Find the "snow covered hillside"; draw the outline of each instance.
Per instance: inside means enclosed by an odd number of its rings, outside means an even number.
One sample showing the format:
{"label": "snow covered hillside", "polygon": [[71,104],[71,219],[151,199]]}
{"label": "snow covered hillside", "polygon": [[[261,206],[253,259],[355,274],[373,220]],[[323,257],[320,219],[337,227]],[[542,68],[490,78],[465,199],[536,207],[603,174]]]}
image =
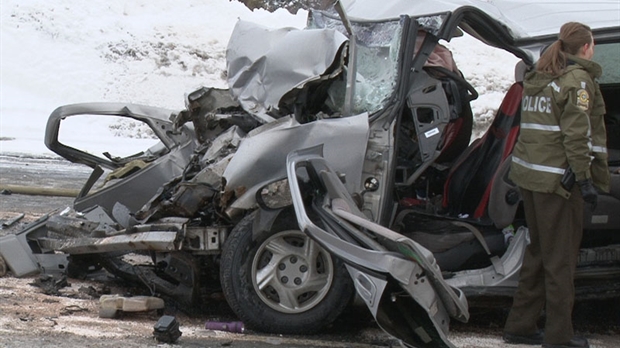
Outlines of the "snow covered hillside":
{"label": "snow covered hillside", "polygon": [[[137,103],[176,109],[184,108],[184,95],[202,86],[226,88],[225,73],[225,51],[228,39],[237,20],[244,19],[272,27],[305,27],[307,11],[299,11],[295,16],[282,9],[272,13],[262,10],[251,11],[238,1],[220,0],[139,0],[130,2],[115,0],[96,0],[85,3],[78,0],[2,0],[1,14],[0,139],[0,153],[22,153],[51,155],[42,142],[47,117],[57,106],[79,102],[109,101]],[[513,81],[513,68],[517,59],[507,53],[488,48],[466,35],[446,44],[453,50],[458,66],[482,95],[473,105],[475,115],[480,121],[488,120],[499,105],[505,91]]]}

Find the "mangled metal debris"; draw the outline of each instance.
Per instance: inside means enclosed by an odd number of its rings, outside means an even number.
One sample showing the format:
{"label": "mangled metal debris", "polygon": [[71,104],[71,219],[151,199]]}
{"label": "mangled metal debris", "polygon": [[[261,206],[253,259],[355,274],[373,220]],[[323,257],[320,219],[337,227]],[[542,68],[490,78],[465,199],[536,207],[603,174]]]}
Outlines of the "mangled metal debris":
{"label": "mangled metal debris", "polygon": [[26,226],[23,230],[15,234],[11,234],[0,237],[0,253],[9,269],[15,277],[21,277],[31,275],[38,273],[53,273],[60,274],[65,273],[68,265],[68,255],[64,254],[48,253],[43,253],[37,248],[33,251],[29,242],[32,238],[48,236],[45,227],[45,223],[50,216],[46,215]]}
{"label": "mangled metal debris", "polygon": [[347,41],[347,37],[335,29],[315,30],[300,30],[285,28],[273,30],[250,22],[239,21],[233,31],[227,51],[228,83],[233,93],[245,110],[258,117],[265,122],[270,122],[279,116],[288,115],[291,111],[285,103],[288,98],[287,94],[301,92],[304,85],[327,80],[341,74],[340,55],[345,54],[344,45]]}
{"label": "mangled metal debris", "polygon": [[21,213],[16,216],[5,220],[1,222],[0,229],[3,229],[11,226],[22,219],[25,215],[24,213]]}
{"label": "mangled metal debris", "polygon": [[88,309],[77,305],[70,305],[65,307],[60,311],[60,315],[71,315],[75,313],[84,312],[88,312]]}
{"label": "mangled metal debris", "polygon": [[60,295],[59,289],[71,286],[69,285],[66,275],[57,275],[43,274],[36,278],[35,281],[30,285],[36,286],[42,289],[43,293],[50,295]]}

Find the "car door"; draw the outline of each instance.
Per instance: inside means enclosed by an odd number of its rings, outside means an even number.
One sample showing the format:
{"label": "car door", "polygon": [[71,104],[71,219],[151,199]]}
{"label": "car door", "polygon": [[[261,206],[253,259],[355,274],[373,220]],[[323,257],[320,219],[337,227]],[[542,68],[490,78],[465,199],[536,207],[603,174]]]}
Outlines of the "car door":
{"label": "car door", "polygon": [[342,177],[333,171],[322,156],[322,146],[293,152],[287,158],[287,172],[296,214],[301,230],[325,248],[345,262],[358,294],[364,301],[382,329],[402,342],[405,346],[420,347],[453,347],[446,336],[451,318],[461,321],[467,321],[469,317],[467,302],[463,293],[445,282],[431,252],[408,238],[370,221],[357,207],[342,182]]}
{"label": "car door", "polygon": [[[48,120],[45,137],[45,143],[48,148],[71,162],[83,164],[93,168],[91,176],[74,202],[74,208],[79,211],[98,205],[112,213],[114,204],[118,202],[125,206],[132,212],[139,210],[156,192],[165,183],[182,173],[196,144],[193,132],[188,128],[183,126],[176,130],[170,118],[174,111],[165,109],[140,105],[117,103],[82,103],[62,106],[53,111]],[[144,129],[145,139],[138,139],[135,148],[128,146],[127,140],[114,135],[114,131],[124,126],[131,127],[131,132],[138,133],[138,129]],[[104,144],[111,148],[107,152],[100,154],[89,148],[91,143]],[[76,137],[62,137],[68,132],[82,132],[80,140],[74,143]]]}

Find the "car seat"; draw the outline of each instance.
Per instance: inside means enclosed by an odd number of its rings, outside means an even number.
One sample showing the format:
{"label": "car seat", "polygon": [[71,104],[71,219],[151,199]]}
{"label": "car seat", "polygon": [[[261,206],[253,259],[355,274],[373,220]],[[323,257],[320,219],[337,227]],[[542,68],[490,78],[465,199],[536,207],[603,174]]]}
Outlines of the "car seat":
{"label": "car seat", "polygon": [[444,186],[444,194],[442,204],[443,211],[452,216],[479,218],[484,217],[487,213],[487,206],[495,178],[503,163],[504,173],[506,170],[507,162],[515,144],[519,130],[522,94],[523,90],[522,82],[516,82],[511,86],[503,100],[493,122],[482,138],[478,139],[471,144],[463,154],[456,160],[451,168]]}
{"label": "car seat", "polygon": [[429,75],[441,81],[444,90],[450,106],[450,121],[445,127],[442,133],[442,139],[437,149],[441,149],[441,153],[434,162],[439,163],[448,163],[453,161],[462,154],[469,144],[472,132],[473,122],[473,114],[471,109],[470,102],[478,98],[478,94],[474,87],[463,77],[462,73],[457,73],[440,66],[427,66],[424,69]]}

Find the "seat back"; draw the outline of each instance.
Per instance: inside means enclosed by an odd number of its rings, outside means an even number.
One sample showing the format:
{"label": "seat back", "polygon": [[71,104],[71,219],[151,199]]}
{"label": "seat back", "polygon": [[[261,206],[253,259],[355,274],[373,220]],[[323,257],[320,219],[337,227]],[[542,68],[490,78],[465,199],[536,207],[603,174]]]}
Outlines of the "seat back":
{"label": "seat back", "polygon": [[516,83],[511,86],[503,100],[493,122],[482,138],[472,143],[455,162],[450,171],[444,186],[444,193],[442,205],[451,216],[466,214],[470,217],[479,218],[486,215],[486,210],[494,178],[499,167],[511,153],[518,137],[523,87],[521,83]]}
{"label": "seat back", "polygon": [[443,89],[446,95],[450,108],[450,121],[445,127],[442,133],[442,139],[437,149],[441,149],[441,153],[435,161],[437,163],[443,163],[452,162],[462,154],[469,144],[472,132],[473,118],[470,102],[479,96],[472,86],[469,90],[467,86],[471,86],[464,78],[461,74],[439,66],[427,66],[424,69],[429,75],[441,81]]}

